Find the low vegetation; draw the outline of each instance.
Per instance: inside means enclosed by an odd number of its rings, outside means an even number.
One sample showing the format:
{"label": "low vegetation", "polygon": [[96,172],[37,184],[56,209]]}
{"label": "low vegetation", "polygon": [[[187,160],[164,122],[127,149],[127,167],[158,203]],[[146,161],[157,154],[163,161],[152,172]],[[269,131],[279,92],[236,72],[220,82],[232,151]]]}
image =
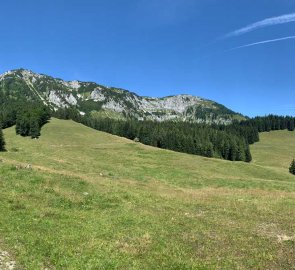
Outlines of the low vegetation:
{"label": "low vegetation", "polygon": [[26,269],[248,269],[293,269],[295,262],[295,185],[294,178],[287,170],[291,159],[295,154],[295,133],[286,131],[277,131],[261,134],[261,141],[250,148],[254,157],[251,163],[224,161],[158,149],[91,129],[71,121],[52,119],[42,130],[42,135],[38,141],[15,135],[14,127],[4,130],[7,152],[1,153],[0,174],[0,241],[1,249],[9,251],[19,265]]}

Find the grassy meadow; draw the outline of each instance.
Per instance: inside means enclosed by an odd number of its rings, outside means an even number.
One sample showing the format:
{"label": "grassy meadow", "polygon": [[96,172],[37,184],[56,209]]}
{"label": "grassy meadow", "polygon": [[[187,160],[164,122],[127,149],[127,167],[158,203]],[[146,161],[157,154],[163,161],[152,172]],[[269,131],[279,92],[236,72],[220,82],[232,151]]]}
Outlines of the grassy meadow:
{"label": "grassy meadow", "polygon": [[[158,149],[94,130],[70,121],[52,119],[42,130],[42,136],[37,140],[16,136],[14,128],[4,130],[8,152],[0,153],[0,249],[9,251],[21,269],[295,269],[295,177],[288,173],[288,167],[295,154],[295,132],[279,131],[261,134],[261,141],[252,147],[253,162],[249,164],[207,158]],[[28,164],[32,164],[32,169],[22,169]]]}

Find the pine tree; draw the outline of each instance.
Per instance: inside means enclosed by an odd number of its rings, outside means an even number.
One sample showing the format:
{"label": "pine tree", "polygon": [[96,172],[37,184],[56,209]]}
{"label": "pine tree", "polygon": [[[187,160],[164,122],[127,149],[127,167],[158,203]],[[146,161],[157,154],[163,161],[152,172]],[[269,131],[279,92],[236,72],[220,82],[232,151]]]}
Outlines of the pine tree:
{"label": "pine tree", "polygon": [[238,147],[236,142],[233,138],[230,142],[230,151],[229,160],[234,161],[236,161],[238,156]]}
{"label": "pine tree", "polygon": [[288,130],[290,131],[294,131],[295,127],[294,126],[294,121],[292,118],[290,121],[289,119],[288,126]]}
{"label": "pine tree", "polygon": [[295,175],[295,160],[294,158],[290,165],[289,170],[290,173],[294,175]]}
{"label": "pine tree", "polygon": [[241,140],[239,140],[238,145],[238,149],[237,160],[240,161],[245,161],[246,157],[246,155],[245,151],[246,145],[245,141]]}
{"label": "pine tree", "polygon": [[0,151],[5,151],[5,142],[1,126],[0,127]]}
{"label": "pine tree", "polygon": [[249,145],[247,145],[245,151],[245,156],[246,154],[245,159],[246,162],[251,162],[252,160],[252,156],[250,150]]}
{"label": "pine tree", "polygon": [[30,128],[29,135],[30,135],[32,139],[38,138],[40,135],[40,127],[37,119],[33,118],[32,120],[31,118],[30,124]]}

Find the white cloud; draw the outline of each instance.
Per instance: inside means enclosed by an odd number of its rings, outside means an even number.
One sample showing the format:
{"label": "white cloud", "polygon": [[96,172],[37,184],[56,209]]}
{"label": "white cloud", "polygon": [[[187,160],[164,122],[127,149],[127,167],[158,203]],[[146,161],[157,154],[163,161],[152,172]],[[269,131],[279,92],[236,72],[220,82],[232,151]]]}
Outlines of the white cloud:
{"label": "white cloud", "polygon": [[258,22],[251,24],[247,26],[234,31],[229,33],[224,36],[224,38],[227,38],[242,35],[249,32],[254,31],[258,29],[266,27],[275,25],[288,23],[293,22],[295,21],[295,13],[290,13],[292,14],[288,14],[276,17],[268,18]]}
{"label": "white cloud", "polygon": [[268,43],[278,42],[280,41],[292,39],[295,39],[295,36],[290,36],[286,37],[280,38],[268,40],[252,43],[244,45],[230,49],[230,51],[233,50],[249,47],[256,46],[256,45],[260,45]]}

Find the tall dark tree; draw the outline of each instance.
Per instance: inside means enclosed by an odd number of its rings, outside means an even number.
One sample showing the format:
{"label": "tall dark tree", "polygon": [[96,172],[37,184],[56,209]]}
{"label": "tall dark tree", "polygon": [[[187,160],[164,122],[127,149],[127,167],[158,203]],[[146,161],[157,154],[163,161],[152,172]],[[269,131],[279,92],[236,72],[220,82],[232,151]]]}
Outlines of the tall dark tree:
{"label": "tall dark tree", "polygon": [[5,151],[5,142],[1,126],[0,127],[0,151]]}
{"label": "tall dark tree", "polygon": [[252,155],[251,154],[249,145],[247,145],[245,151],[245,156],[246,154],[245,159],[246,162],[251,162],[252,160]]}
{"label": "tall dark tree", "polygon": [[288,122],[287,126],[289,131],[294,131],[295,127],[293,118],[292,120],[291,118]]}
{"label": "tall dark tree", "polygon": [[32,118],[30,122],[30,127],[29,134],[33,140],[34,139],[35,139],[39,137],[40,135],[40,127],[38,121],[38,119],[34,118]]}
{"label": "tall dark tree", "polygon": [[289,170],[290,173],[294,175],[295,175],[295,160],[294,158],[290,165]]}

